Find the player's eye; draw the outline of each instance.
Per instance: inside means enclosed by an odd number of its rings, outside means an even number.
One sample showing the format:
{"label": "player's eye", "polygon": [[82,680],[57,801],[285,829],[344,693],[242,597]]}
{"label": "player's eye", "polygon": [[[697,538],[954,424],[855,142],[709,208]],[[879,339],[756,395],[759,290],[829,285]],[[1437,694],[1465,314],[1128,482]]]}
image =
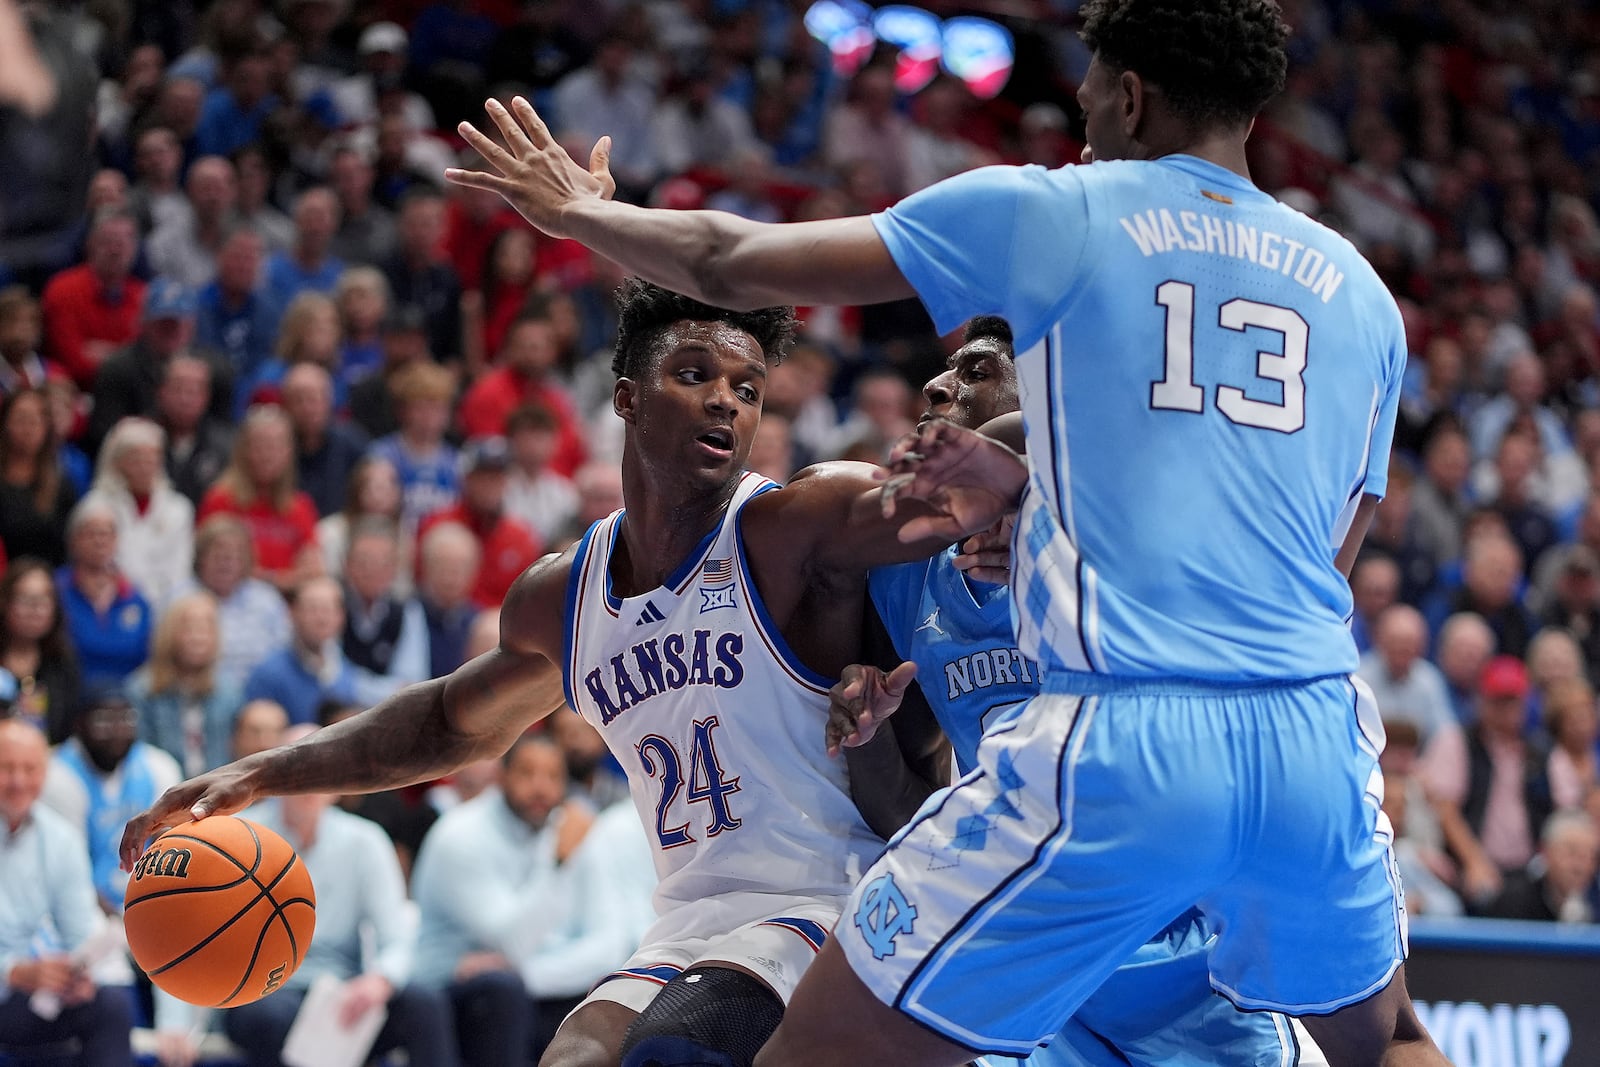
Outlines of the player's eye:
{"label": "player's eye", "polygon": [[759,401],[760,397],[758,390],[751,386],[741,386],[737,391],[740,396],[748,402],[753,404]]}

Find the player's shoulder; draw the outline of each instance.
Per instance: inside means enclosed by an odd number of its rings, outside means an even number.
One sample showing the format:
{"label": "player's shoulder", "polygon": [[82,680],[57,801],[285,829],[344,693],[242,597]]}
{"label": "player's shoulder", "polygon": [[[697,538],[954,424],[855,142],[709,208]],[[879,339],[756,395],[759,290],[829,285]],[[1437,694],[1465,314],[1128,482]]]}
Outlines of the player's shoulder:
{"label": "player's shoulder", "polygon": [[742,508],[745,523],[773,520],[803,523],[809,518],[821,521],[831,518],[838,504],[878,485],[877,466],[864,462],[837,460],[813,464],[796,473],[787,483],[752,496]]}
{"label": "player's shoulder", "polygon": [[523,571],[513,583],[501,605],[501,640],[503,645],[544,653],[551,647],[559,648],[562,637],[562,626],[575,560],[588,541],[586,537],[561,551],[546,554]]}

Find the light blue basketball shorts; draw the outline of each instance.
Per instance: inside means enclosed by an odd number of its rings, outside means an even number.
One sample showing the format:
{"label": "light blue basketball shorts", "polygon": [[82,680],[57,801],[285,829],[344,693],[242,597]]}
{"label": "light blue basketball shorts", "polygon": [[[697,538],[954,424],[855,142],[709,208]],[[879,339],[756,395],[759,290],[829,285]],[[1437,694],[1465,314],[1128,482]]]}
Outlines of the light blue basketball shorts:
{"label": "light blue basketball shorts", "polygon": [[1377,761],[1384,740],[1376,706],[1364,682],[1340,676],[1274,686],[1224,688],[1190,683],[1129,683],[1082,675],[1055,676],[1018,716],[985,735],[974,772],[931,797],[859,883],[834,933],[854,970],[878,998],[953,1041],[980,1052],[1023,1056],[1050,1039],[1102,984],[1149,939],[1197,902],[1215,933],[1209,956],[1210,985],[1240,1008],[1297,1015],[1329,1013],[1383,990],[1406,955],[1406,922]]}

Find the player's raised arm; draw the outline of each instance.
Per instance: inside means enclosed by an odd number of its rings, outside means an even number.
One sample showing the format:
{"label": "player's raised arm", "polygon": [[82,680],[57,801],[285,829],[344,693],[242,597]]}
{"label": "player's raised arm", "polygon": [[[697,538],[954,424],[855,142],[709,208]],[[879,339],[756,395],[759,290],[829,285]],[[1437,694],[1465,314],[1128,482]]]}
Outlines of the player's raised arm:
{"label": "player's raised arm", "polygon": [[534,225],[552,236],[574,239],[651,282],[717,306],[741,311],[781,304],[868,304],[915,296],[868,217],[783,225],[755,223],[724,212],[651,210],[609,200],[614,185],[608,171],[609,137],[598,142],[587,170],[575,163],[555,140],[529,102],[518,96],[509,110],[493,99],[485,106],[507,147],[503,147],[469,123],[461,123],[459,131],[494,170],[490,171],[446,170],[445,177],[451,182],[498,193]]}
{"label": "player's raised arm", "polygon": [[152,808],[130,820],[123,835],[121,855],[124,868],[129,870],[152,834],[195,818],[236,812],[266,797],[307,792],[358,793],[395,788],[439,777],[471,762],[503,752],[523,729],[557,709],[564,701],[559,657],[562,611],[570,554],[541,559],[517,580],[501,609],[501,644],[447,676],[407,687],[369,711],[322,730],[296,744],[271,749],[200,775],[166,791]]}

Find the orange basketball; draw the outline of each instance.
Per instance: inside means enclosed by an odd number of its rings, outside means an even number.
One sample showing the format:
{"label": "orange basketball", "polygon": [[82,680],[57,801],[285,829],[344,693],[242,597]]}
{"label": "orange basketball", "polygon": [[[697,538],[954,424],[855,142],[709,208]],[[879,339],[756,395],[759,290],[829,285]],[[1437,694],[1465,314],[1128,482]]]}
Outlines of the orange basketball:
{"label": "orange basketball", "polygon": [[125,929],[132,957],[157,986],[183,1001],[206,1007],[236,1006],[252,1002],[278,989],[303,961],[316,924],[313,884],[302,860],[285,838],[258,824],[232,816],[214,816],[169,830],[156,839],[137,861],[125,890]]}

